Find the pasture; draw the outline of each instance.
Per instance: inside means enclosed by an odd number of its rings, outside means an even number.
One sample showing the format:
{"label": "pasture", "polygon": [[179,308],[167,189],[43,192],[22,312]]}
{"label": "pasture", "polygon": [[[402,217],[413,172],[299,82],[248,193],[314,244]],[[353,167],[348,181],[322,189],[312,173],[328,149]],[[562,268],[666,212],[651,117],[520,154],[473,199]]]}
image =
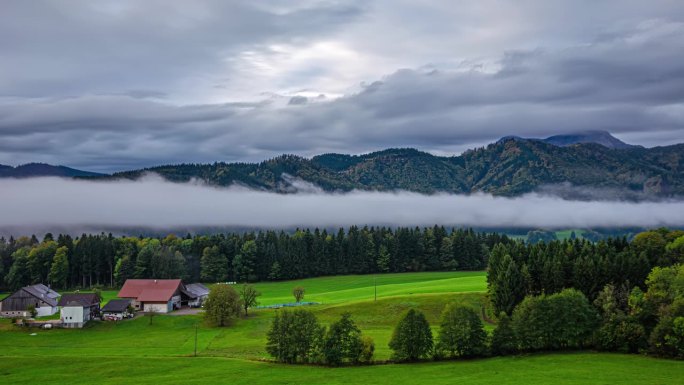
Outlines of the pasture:
{"label": "pasture", "polygon": [[[347,383],[381,384],[393,382],[446,384],[464,380],[470,383],[526,384],[545,383],[572,384],[589,383],[659,384],[682,383],[684,365],[680,362],[626,355],[586,353],[538,355],[451,362],[336,368],[289,366],[263,362],[269,358],[265,351],[266,333],[277,309],[252,310],[248,318],[239,319],[228,328],[214,328],[204,325],[201,316],[155,316],[151,325],[145,316],[118,323],[92,322],[85,329],[29,330],[15,328],[7,320],[0,322],[0,377],[4,383],[121,383],[133,376],[136,383],[174,384],[231,382],[236,384]],[[486,285],[484,272],[393,274],[374,276],[325,277],[291,282],[261,283],[256,286],[263,294],[261,304],[292,302],[291,289],[298,284],[307,288],[306,301],[316,301],[322,304],[309,307],[325,325],[333,321],[348,310],[363,332],[373,337],[376,344],[376,360],[387,360],[391,353],[387,345],[394,326],[408,308],[417,308],[425,312],[435,332],[442,309],[449,302],[464,303],[479,311],[482,307]],[[196,326],[198,357],[194,358]],[[373,300],[376,282],[378,299]],[[105,298],[117,294],[104,292]]]}

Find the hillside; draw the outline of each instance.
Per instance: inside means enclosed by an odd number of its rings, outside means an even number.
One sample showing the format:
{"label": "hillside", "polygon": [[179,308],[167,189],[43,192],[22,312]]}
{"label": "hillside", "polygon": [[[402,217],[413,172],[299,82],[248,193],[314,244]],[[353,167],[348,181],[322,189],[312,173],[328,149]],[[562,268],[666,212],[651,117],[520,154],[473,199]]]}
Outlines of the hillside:
{"label": "hillside", "polygon": [[638,193],[642,197],[684,196],[684,144],[649,149],[640,147],[611,148],[595,143],[582,143],[565,146],[559,146],[541,141],[516,138],[506,138],[485,147],[468,151],[459,156],[442,157],[412,149],[392,149],[361,155],[326,154],[308,159],[292,155],[285,155],[259,163],[227,163],[170,165],[117,173],[105,177],[135,179],[148,172],[156,173],[171,181],[182,182],[196,178],[218,186],[237,184],[270,191],[292,192],[297,189],[295,178],[312,183],[326,191],[375,190],[382,191],[405,190],[423,193],[449,192],[454,193],[485,192],[503,196],[515,196],[536,190],[543,186],[567,184],[577,187],[588,187]]}
{"label": "hillside", "polygon": [[4,165],[0,165],[0,178],[7,177],[21,178],[34,177],[54,176],[61,177],[97,177],[104,176],[104,174],[80,170],[64,166],[55,166],[43,163],[29,163],[15,167]]}

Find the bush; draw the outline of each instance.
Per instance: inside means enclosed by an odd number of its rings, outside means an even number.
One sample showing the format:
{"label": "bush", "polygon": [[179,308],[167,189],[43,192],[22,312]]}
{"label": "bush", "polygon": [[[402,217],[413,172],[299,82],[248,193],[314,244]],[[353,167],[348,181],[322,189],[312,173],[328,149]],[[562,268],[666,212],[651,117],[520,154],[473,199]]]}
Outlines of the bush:
{"label": "bush", "polygon": [[512,319],[513,329],[521,349],[526,351],[582,348],[589,342],[598,321],[598,315],[585,296],[580,292],[574,289],[567,289],[552,295],[528,296],[514,310]]}
{"label": "bush", "polygon": [[684,317],[677,317],[675,318],[667,316],[662,318],[654,329],[649,339],[649,350],[652,354],[664,357],[669,357],[682,359],[684,356]]}
{"label": "bush", "polygon": [[482,321],[472,308],[461,305],[447,305],[443,312],[438,339],[437,350],[440,355],[451,357],[471,357],[485,354],[486,349],[486,341],[487,335],[483,327]]}
{"label": "bush", "polygon": [[290,363],[313,363],[322,361],[322,348],[325,332],[325,328],[320,325],[314,314],[309,311],[301,309],[297,309],[293,311],[283,310],[278,310],[267,336],[267,352],[279,362]]}
{"label": "bush", "polygon": [[492,334],[491,345],[491,353],[494,355],[509,355],[517,352],[517,342],[510,318],[505,312],[501,312],[498,323]]}
{"label": "bush", "polygon": [[373,339],[369,336],[361,336],[362,347],[360,356],[359,357],[359,361],[363,363],[371,363],[372,361],[375,349],[375,345]]}
{"label": "bush", "polygon": [[634,317],[618,315],[616,315],[604,322],[602,326],[596,332],[595,343],[597,350],[614,351],[625,353],[637,353],[642,349],[646,347],[647,335],[644,328]]}
{"label": "bush", "polygon": [[394,331],[388,346],[394,351],[392,358],[401,361],[414,361],[420,358],[427,358],[431,355],[433,348],[433,343],[431,329],[423,313],[411,308],[399,322]]}

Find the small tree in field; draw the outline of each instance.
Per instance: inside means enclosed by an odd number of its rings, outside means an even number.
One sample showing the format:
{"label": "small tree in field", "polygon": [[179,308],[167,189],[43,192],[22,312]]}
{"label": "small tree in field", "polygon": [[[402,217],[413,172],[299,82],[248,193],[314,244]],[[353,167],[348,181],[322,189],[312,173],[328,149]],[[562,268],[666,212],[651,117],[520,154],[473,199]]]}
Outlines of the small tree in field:
{"label": "small tree in field", "polygon": [[277,312],[267,336],[267,344],[266,349],[268,353],[280,362],[289,363],[307,363],[320,362],[321,348],[325,333],[325,328],[320,325],[314,314],[309,311],[302,309],[297,309],[293,311],[281,310]]}
{"label": "small tree in field", "polygon": [[404,317],[400,320],[393,333],[389,346],[394,352],[392,357],[397,360],[403,360],[414,361],[421,358],[428,358],[432,352],[433,346],[433,341],[430,327],[423,313],[414,309],[410,309]]}
{"label": "small tree in field", "polygon": [[293,295],[297,303],[299,303],[303,300],[305,292],[305,290],[302,286],[298,286],[293,289]]}
{"label": "small tree in field", "polygon": [[242,288],[240,292],[241,301],[245,312],[245,316],[249,315],[248,314],[248,308],[253,307],[258,305],[257,296],[258,298],[261,294],[253,285],[245,284]]}
{"label": "small tree in field", "polygon": [[485,352],[487,335],[483,327],[482,321],[473,309],[462,305],[447,305],[443,312],[438,339],[437,351],[441,354],[451,357],[469,357],[481,355]]}
{"label": "small tree in field", "polygon": [[205,310],[205,319],[210,323],[222,327],[230,323],[230,321],[241,313],[242,305],[239,294],[230,285],[220,284],[216,284],[211,290],[204,306]]}
{"label": "small tree in field", "polygon": [[326,334],[323,348],[323,352],[326,362],[330,365],[337,366],[344,362],[358,363],[361,359],[361,355],[364,349],[361,332],[352,319],[350,313],[346,312],[342,314],[341,319],[331,324]]}

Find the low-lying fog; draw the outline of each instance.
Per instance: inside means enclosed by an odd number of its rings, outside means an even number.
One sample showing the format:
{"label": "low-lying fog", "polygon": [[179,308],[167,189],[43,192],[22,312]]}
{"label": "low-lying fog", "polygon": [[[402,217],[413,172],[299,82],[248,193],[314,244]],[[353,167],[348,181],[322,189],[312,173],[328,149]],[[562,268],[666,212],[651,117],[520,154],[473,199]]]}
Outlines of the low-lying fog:
{"label": "low-lying fog", "polygon": [[156,176],[148,176],[137,181],[118,181],[96,182],[54,178],[0,179],[0,228],[44,229],[52,226],[60,228],[87,226],[91,228],[135,227],[164,228],[202,226],[285,228],[298,227],[326,227],[356,225],[397,225],[418,226],[438,224],[453,226],[555,228],[684,226],[684,201],[638,202],[616,201],[571,201],[547,195],[531,194],[516,198],[502,198],[484,194],[464,195],[439,194],[430,196],[407,192],[374,192],[326,193],[314,188],[304,188],[295,194],[281,194],[250,190],[242,187],[216,188],[197,183],[176,184],[165,181]]}

